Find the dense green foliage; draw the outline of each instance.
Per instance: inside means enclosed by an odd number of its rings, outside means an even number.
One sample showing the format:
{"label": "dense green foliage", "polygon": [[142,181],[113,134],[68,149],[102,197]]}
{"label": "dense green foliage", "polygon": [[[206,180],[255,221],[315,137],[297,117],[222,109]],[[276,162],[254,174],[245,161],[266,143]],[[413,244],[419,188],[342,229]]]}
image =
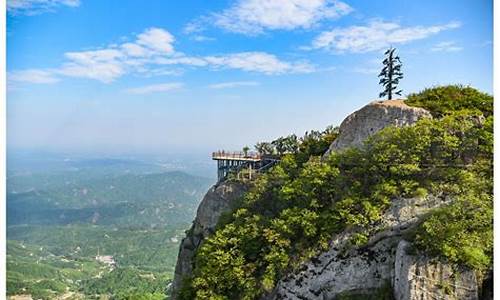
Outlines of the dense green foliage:
{"label": "dense green foliage", "polygon": [[317,131],[313,130],[305,133],[303,137],[299,138],[294,134],[284,137],[280,137],[270,142],[260,142],[255,145],[255,148],[259,154],[276,155],[281,156],[285,154],[292,154],[296,155],[300,153],[302,157],[301,161],[308,159],[310,155],[320,155],[325,152],[338,134],[338,127],[329,126],[323,131]]}
{"label": "dense green foliage", "polygon": [[82,258],[74,259],[55,256],[43,247],[35,246],[14,241],[7,240],[7,295],[24,294],[30,294],[36,299],[49,299],[54,298],[54,295],[66,292],[66,288],[77,290],[76,281],[80,278],[88,277],[98,273],[101,269],[99,263],[89,258]]}
{"label": "dense green foliage", "polygon": [[[107,159],[82,163],[72,162],[71,167],[78,166],[77,170],[63,170],[61,165],[56,171],[32,172],[11,169],[8,179],[7,210],[8,214],[7,285],[7,295],[30,294],[37,299],[54,299],[57,295],[73,293],[86,298],[107,295],[114,299],[165,299],[166,289],[173,274],[181,237],[193,218],[199,201],[212,180],[177,172],[150,173],[158,171],[158,167],[126,161]],[[111,255],[117,267],[112,271],[108,265],[98,262],[95,258],[98,252],[102,255]]]}
{"label": "dense green foliage", "polygon": [[117,227],[81,225],[70,225],[66,226],[9,226],[9,240],[21,242],[28,245],[36,245],[43,248],[46,252],[42,257],[51,254],[57,257],[74,260],[80,258],[91,258],[97,255],[98,251],[102,255],[112,255],[120,267],[137,267],[144,271],[157,272],[172,272],[175,264],[179,241],[184,232],[185,227],[153,229],[148,228],[136,229]]}
{"label": "dense green foliage", "polygon": [[90,257],[81,256],[74,253],[67,256],[58,256],[54,255],[44,247],[35,247],[13,241],[8,241],[7,270],[7,295],[24,294],[29,294],[35,299],[53,299],[58,295],[70,292],[86,295],[86,298],[94,298],[99,299],[99,295],[111,295],[111,299],[164,299],[166,286],[170,283],[171,272],[154,272],[145,270],[139,266],[140,268],[123,265],[112,271],[106,266],[99,263]]}
{"label": "dense green foliage", "polygon": [[341,293],[335,297],[339,300],[394,300],[394,295],[392,286],[390,282],[385,282],[380,288],[376,289],[371,289],[369,294],[367,294],[367,291],[350,291]]}
{"label": "dense green foliage", "polygon": [[[161,293],[164,298],[168,280],[172,277],[177,256],[180,237],[184,232],[184,227],[173,230],[165,229],[131,229],[116,227],[81,225],[70,226],[10,226],[7,254],[7,290],[9,295],[29,293],[37,298],[52,299],[55,294],[65,293],[67,288],[72,291],[88,295],[99,294],[110,294],[115,299],[125,299],[132,295],[132,299],[139,299],[135,296]],[[117,265],[117,269],[110,273],[109,267],[96,261],[94,257],[98,250],[101,255],[112,255]],[[139,278],[132,280],[126,280],[131,273]],[[101,273],[103,278],[91,279]]]}
{"label": "dense green foliage", "polygon": [[492,196],[487,194],[477,195],[480,191],[476,190],[474,191],[466,191],[466,196],[457,197],[456,202],[447,207],[435,211],[421,226],[416,238],[417,246],[428,251],[432,254],[436,255],[440,255],[446,258],[451,262],[466,265],[477,270],[483,271],[491,266],[493,253],[493,233],[492,222],[493,218],[492,201]]}
{"label": "dense green foliage", "polygon": [[[332,154],[327,160],[321,161],[318,156],[327,149],[325,133],[299,147],[299,152],[284,155],[278,165],[254,181],[251,190],[245,194],[239,207],[219,225],[217,230],[197,251],[193,278],[186,278],[181,294],[181,299],[256,299],[273,289],[278,279],[298,267],[300,263],[327,248],[332,235],[348,228],[357,232],[352,239],[353,246],[365,243],[384,212],[397,197],[423,197],[430,194],[455,200],[450,206],[436,211],[418,229],[416,239],[419,247],[454,262],[461,263],[480,269],[491,265],[492,236],[492,122],[491,97],[485,101],[479,101],[473,111],[467,104],[456,103],[451,107],[445,98],[430,111],[441,118],[420,120],[415,126],[400,128],[387,128],[368,139],[363,147]],[[427,95],[440,94],[447,86],[436,90],[427,90],[412,97],[420,103],[428,105]],[[456,101],[469,101],[471,97],[456,97]]]}
{"label": "dense green foliage", "polygon": [[112,294],[114,299],[142,299],[147,300],[160,299],[164,299],[167,285],[170,281],[170,277],[166,275],[161,276],[150,274],[144,274],[140,271],[132,268],[126,269],[120,268],[106,274],[103,277],[88,279],[81,283],[82,288],[81,291],[87,295],[95,295]]}
{"label": "dense green foliage", "polygon": [[405,102],[409,105],[413,106],[422,107],[430,111],[434,117],[439,117],[462,110],[467,110],[483,114],[487,117],[493,114],[493,97],[468,86],[456,85],[450,85],[446,86],[440,86],[426,89],[418,93],[410,94]]}
{"label": "dense green foliage", "polygon": [[[432,254],[444,257],[450,262],[462,264],[481,271],[491,267],[493,254],[493,194],[493,97],[469,87],[453,86],[447,86],[426,90],[420,95],[414,95],[412,100],[432,110],[433,115],[476,115],[480,117],[470,118],[475,124],[475,128],[468,134],[461,136],[462,140],[472,141],[470,148],[461,150],[468,156],[475,155],[474,163],[469,165],[468,169],[469,173],[465,173],[462,182],[463,189],[459,193],[455,193],[454,201],[451,205],[435,210],[421,225],[417,233],[415,241],[418,247]],[[433,100],[441,105],[432,105]],[[470,156],[467,162],[470,163]]]}

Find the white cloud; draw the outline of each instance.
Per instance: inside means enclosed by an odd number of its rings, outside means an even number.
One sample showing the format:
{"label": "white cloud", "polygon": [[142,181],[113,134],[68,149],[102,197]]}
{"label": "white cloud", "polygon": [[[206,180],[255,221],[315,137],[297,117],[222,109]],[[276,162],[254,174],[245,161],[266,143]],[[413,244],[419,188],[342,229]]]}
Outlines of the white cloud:
{"label": "white cloud", "polygon": [[117,62],[111,62],[107,63],[101,63],[85,64],[68,63],[64,65],[61,69],[56,72],[71,77],[76,77],[93,79],[98,80],[104,83],[109,83],[113,82],[116,78],[120,77],[125,74],[125,70],[121,64]]}
{"label": "white cloud", "polygon": [[390,45],[403,44],[412,41],[426,38],[443,31],[457,28],[462,25],[457,22],[453,22],[443,25],[430,26],[426,27],[425,26],[403,27],[397,23],[391,22],[373,21],[365,26],[352,26],[344,28],[335,28],[332,30],[323,32],[313,40],[312,44],[308,49],[323,49],[335,52],[366,52],[378,50],[389,47]]}
{"label": "white cloud", "polygon": [[186,34],[199,33],[205,30],[205,25],[203,24],[210,22],[210,18],[205,16],[203,16],[190,22],[184,27],[183,32]]}
{"label": "white cloud", "polygon": [[226,82],[214,84],[209,85],[208,88],[213,89],[221,89],[238,87],[245,86],[257,86],[261,84],[259,82],[251,81],[235,81],[233,82]]}
{"label": "white cloud", "polygon": [[117,60],[125,55],[120,51],[115,49],[102,49],[98,50],[91,51],[75,52],[68,52],[64,55],[69,59],[73,61],[81,63],[104,62],[108,61]]}
{"label": "white cloud", "polygon": [[198,67],[203,67],[208,65],[208,62],[202,57],[195,57],[187,56],[183,54],[179,54],[171,57],[159,57],[154,60],[155,65],[156,64],[163,65],[186,65]]}
{"label": "white cloud", "polygon": [[181,89],[184,85],[181,83],[175,82],[177,83],[167,83],[151,85],[141,87],[133,88],[125,90],[127,93],[134,94],[147,94],[161,92],[165,92],[177,90]]}
{"label": "white cloud", "polygon": [[[68,52],[64,54],[66,60],[60,67],[49,70],[30,70],[31,78],[38,78],[38,83],[50,83],[58,76],[64,76],[93,79],[106,83],[110,83],[127,74],[139,74],[143,76],[154,76],[170,74],[179,74],[179,67],[183,66],[198,67],[207,67],[213,69],[236,69],[244,71],[257,72],[268,74],[303,73],[313,72],[316,68],[305,61],[288,62],[280,59],[274,55],[263,52],[248,52],[234,53],[212,56],[190,56],[175,50],[173,46],[174,38],[168,31],[158,28],[150,28],[137,35],[137,39],[132,42],[126,42],[119,44],[113,44],[105,48],[95,50]],[[165,66],[172,66],[172,70],[165,69]],[[13,78],[22,78],[19,74]]]}
{"label": "white cloud", "polygon": [[236,69],[244,71],[263,73],[269,75],[273,75],[291,73],[310,73],[315,71],[315,67],[307,62],[303,61],[291,62],[284,61],[271,54],[263,52],[240,52],[214,56],[187,56],[183,54],[172,57],[160,57],[154,60],[156,64],[167,65],[187,65],[197,67],[209,67],[213,69]]}
{"label": "white cloud", "polygon": [[107,48],[91,51],[71,52],[64,54],[68,60],[57,72],[66,76],[87,78],[99,80],[105,83],[109,83],[124,75],[140,68],[144,71],[143,65],[150,64],[153,58],[167,55],[172,55],[174,51],[173,43],[175,39],[168,31],[158,28],[149,28],[142,33],[138,34],[135,42],[129,42],[118,45],[112,45]]}
{"label": "white cloud", "polygon": [[227,9],[209,16],[202,17],[188,24],[185,28],[185,33],[202,32],[205,25],[213,24],[229,31],[251,35],[261,34],[266,30],[290,30],[300,28],[306,29],[311,27],[326,19],[335,19],[354,11],[347,3],[336,0],[240,0]]}
{"label": "white cloud", "polygon": [[55,8],[62,6],[76,7],[80,5],[80,0],[7,0],[7,12],[14,15],[18,14],[31,15],[41,14],[39,13],[54,11]]}
{"label": "white cloud", "polygon": [[441,42],[435,45],[431,48],[431,51],[438,52],[455,52],[463,50],[463,48],[457,45],[455,42],[451,41],[446,41],[448,42]]}
{"label": "white cloud", "polygon": [[174,50],[173,46],[174,38],[168,31],[162,29],[156,28],[149,28],[144,32],[138,35],[137,44],[144,46],[151,49],[151,50],[155,51],[159,54],[163,53],[165,54],[172,53]]}
{"label": "white cloud", "polygon": [[161,65],[187,65],[197,67],[209,67],[213,69],[236,69],[244,71],[263,73],[268,75],[272,75],[290,73],[310,73],[315,71],[315,67],[307,62],[303,61],[291,62],[284,61],[271,54],[263,52],[240,52],[214,56],[187,56],[182,54],[171,57],[158,57],[154,62]]}
{"label": "white cloud", "polygon": [[315,70],[313,66],[306,62],[287,62],[280,60],[274,55],[262,52],[242,52],[244,53],[239,53],[220,56],[208,56],[204,58],[212,67],[219,68],[223,68],[238,69],[246,71],[258,72],[270,75],[274,74],[295,73],[310,73]]}
{"label": "white cloud", "polygon": [[151,51],[145,48],[144,47],[134,43],[126,43],[121,45],[121,47],[124,53],[129,56],[136,57],[143,57],[148,56],[152,54]]}
{"label": "white cloud", "polygon": [[27,69],[29,70],[23,70],[8,72],[7,75],[7,79],[9,83],[19,82],[23,82],[41,84],[47,84],[59,82],[59,78],[55,77],[53,73],[47,70]]}
{"label": "white cloud", "polygon": [[151,64],[152,60],[161,56],[168,56],[174,54],[174,48],[173,46],[174,38],[168,31],[158,28],[150,28],[137,36],[136,42],[129,42],[118,45],[111,45],[107,48],[97,50],[65,53],[67,60],[56,72],[65,76],[87,78],[98,80],[105,83],[109,83],[126,74],[132,72],[138,72],[145,73],[148,69],[143,66]]}
{"label": "white cloud", "polygon": [[94,79],[101,81],[105,83],[109,83],[126,73],[125,67],[120,59],[125,58],[125,54],[118,50],[114,49],[102,49],[102,50],[75,52],[71,52],[64,54],[69,61],[62,66],[57,72],[64,75],[74,77],[80,77]]}
{"label": "white cloud", "polygon": [[198,42],[213,41],[217,40],[215,38],[201,35],[196,35],[191,38],[191,39]]}
{"label": "white cloud", "polygon": [[182,69],[178,68],[173,69],[169,68],[154,67],[154,68],[143,67],[141,68],[137,68],[137,75],[142,77],[149,78],[159,76],[166,76],[164,75],[173,76],[180,76],[184,74],[184,72]]}

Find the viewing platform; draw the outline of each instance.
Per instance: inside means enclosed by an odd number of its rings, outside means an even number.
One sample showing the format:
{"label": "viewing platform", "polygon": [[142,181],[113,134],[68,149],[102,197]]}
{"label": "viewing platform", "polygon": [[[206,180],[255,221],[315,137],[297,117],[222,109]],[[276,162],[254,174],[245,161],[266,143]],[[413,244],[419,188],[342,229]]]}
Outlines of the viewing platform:
{"label": "viewing platform", "polygon": [[269,155],[263,155],[257,152],[229,151],[220,150],[212,153],[212,159],[217,161],[218,167],[218,180],[220,181],[226,178],[231,172],[236,174],[239,179],[241,174],[241,176],[247,175],[251,180],[253,175],[269,168],[279,161],[279,158]]}
{"label": "viewing platform", "polygon": [[261,161],[263,156],[258,153],[254,152],[250,152],[236,151],[231,152],[223,151],[212,152],[212,159],[215,160],[232,160],[253,161]]}

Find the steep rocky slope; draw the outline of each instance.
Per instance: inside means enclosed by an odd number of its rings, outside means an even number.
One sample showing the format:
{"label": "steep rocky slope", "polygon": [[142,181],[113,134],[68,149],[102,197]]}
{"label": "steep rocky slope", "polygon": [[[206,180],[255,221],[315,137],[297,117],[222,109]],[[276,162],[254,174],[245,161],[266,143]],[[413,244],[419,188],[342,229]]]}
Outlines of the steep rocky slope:
{"label": "steep rocky slope", "polygon": [[[439,193],[392,198],[389,206],[382,214],[379,221],[370,228],[366,240],[358,244],[352,242],[357,237],[359,228],[349,226],[339,233],[333,235],[325,250],[300,263],[300,268],[292,270],[273,284],[273,288],[262,295],[261,299],[441,299],[492,299],[491,280],[482,281],[472,269],[446,263],[434,257],[430,257],[414,247],[412,240],[415,231],[429,212],[455,201],[445,194]],[[383,129],[390,126],[402,127],[411,125],[423,118],[432,118],[430,112],[422,108],[410,107],[401,100],[372,102],[349,116],[341,124],[338,136],[323,156],[323,160],[327,160],[331,153],[353,147],[360,147],[366,139]],[[200,207],[192,228],[183,242],[179,254],[174,284],[174,300],[183,280],[181,279],[192,274],[194,254],[204,239],[212,234],[221,214],[230,210],[235,203],[248,189],[241,184],[222,182],[208,192]],[[209,295],[199,299],[210,299]]]}
{"label": "steep rocky slope", "polygon": [[232,182],[219,182],[208,191],[199,205],[195,219],[192,226],[181,243],[172,286],[172,291],[173,299],[176,299],[176,295],[182,283],[183,278],[191,276],[193,260],[195,251],[201,244],[204,238],[213,233],[220,217],[223,213],[229,211],[235,203],[244,193],[247,189],[244,184]]}
{"label": "steep rocky slope", "polygon": [[379,295],[373,299],[385,299],[384,290],[389,286],[393,287],[395,299],[478,299],[479,290],[475,274],[472,270],[463,268],[457,271],[451,266],[432,259],[420,254],[412,254],[411,246],[405,239],[405,235],[415,228],[421,217],[427,212],[432,209],[448,203],[451,199],[430,196],[423,198],[414,198],[408,199],[402,198],[394,199],[390,208],[383,217],[381,224],[372,230],[376,233],[362,247],[353,247],[350,243],[353,232],[346,231],[334,237],[329,250],[314,258],[304,265],[299,272],[291,274],[280,281],[274,291],[264,299],[336,299],[340,297],[347,297]]}
{"label": "steep rocky slope", "polygon": [[[346,231],[333,238],[329,250],[312,259],[301,268],[300,272],[291,274],[280,281],[274,291],[264,298],[269,299],[336,299],[336,297],[352,297],[362,295],[367,298],[370,294],[382,293],[387,284],[393,286],[395,299],[477,299],[478,287],[474,272],[470,270],[455,271],[450,265],[434,262],[430,258],[408,254],[409,243],[404,240],[405,232],[410,232],[420,222],[420,217],[431,210],[451,201],[434,196],[427,197],[407,199],[403,198],[393,199],[391,207],[382,218],[382,222],[373,230],[374,234],[366,244],[358,248],[349,244],[354,232]],[[407,106],[402,100],[392,100],[390,101],[375,101],[348,116],[340,126],[340,133],[323,157],[328,156],[331,152],[359,146],[370,136],[388,126],[406,126],[414,124],[421,118],[431,118],[431,114],[425,109]]]}

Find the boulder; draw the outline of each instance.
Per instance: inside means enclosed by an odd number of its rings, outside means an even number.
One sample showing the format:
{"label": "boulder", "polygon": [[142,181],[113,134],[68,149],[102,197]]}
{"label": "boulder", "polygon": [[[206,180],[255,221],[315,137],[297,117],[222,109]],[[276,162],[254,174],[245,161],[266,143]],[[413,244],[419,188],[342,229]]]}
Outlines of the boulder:
{"label": "boulder", "polygon": [[341,124],[339,130],[339,135],[330,146],[328,150],[325,154],[326,157],[333,151],[338,151],[346,148],[360,146],[368,137],[389,126],[396,126],[400,127],[414,124],[420,119],[425,117],[430,118],[431,114],[426,110],[422,108],[412,107],[405,104],[404,100],[396,100],[374,101],[348,116]]}

